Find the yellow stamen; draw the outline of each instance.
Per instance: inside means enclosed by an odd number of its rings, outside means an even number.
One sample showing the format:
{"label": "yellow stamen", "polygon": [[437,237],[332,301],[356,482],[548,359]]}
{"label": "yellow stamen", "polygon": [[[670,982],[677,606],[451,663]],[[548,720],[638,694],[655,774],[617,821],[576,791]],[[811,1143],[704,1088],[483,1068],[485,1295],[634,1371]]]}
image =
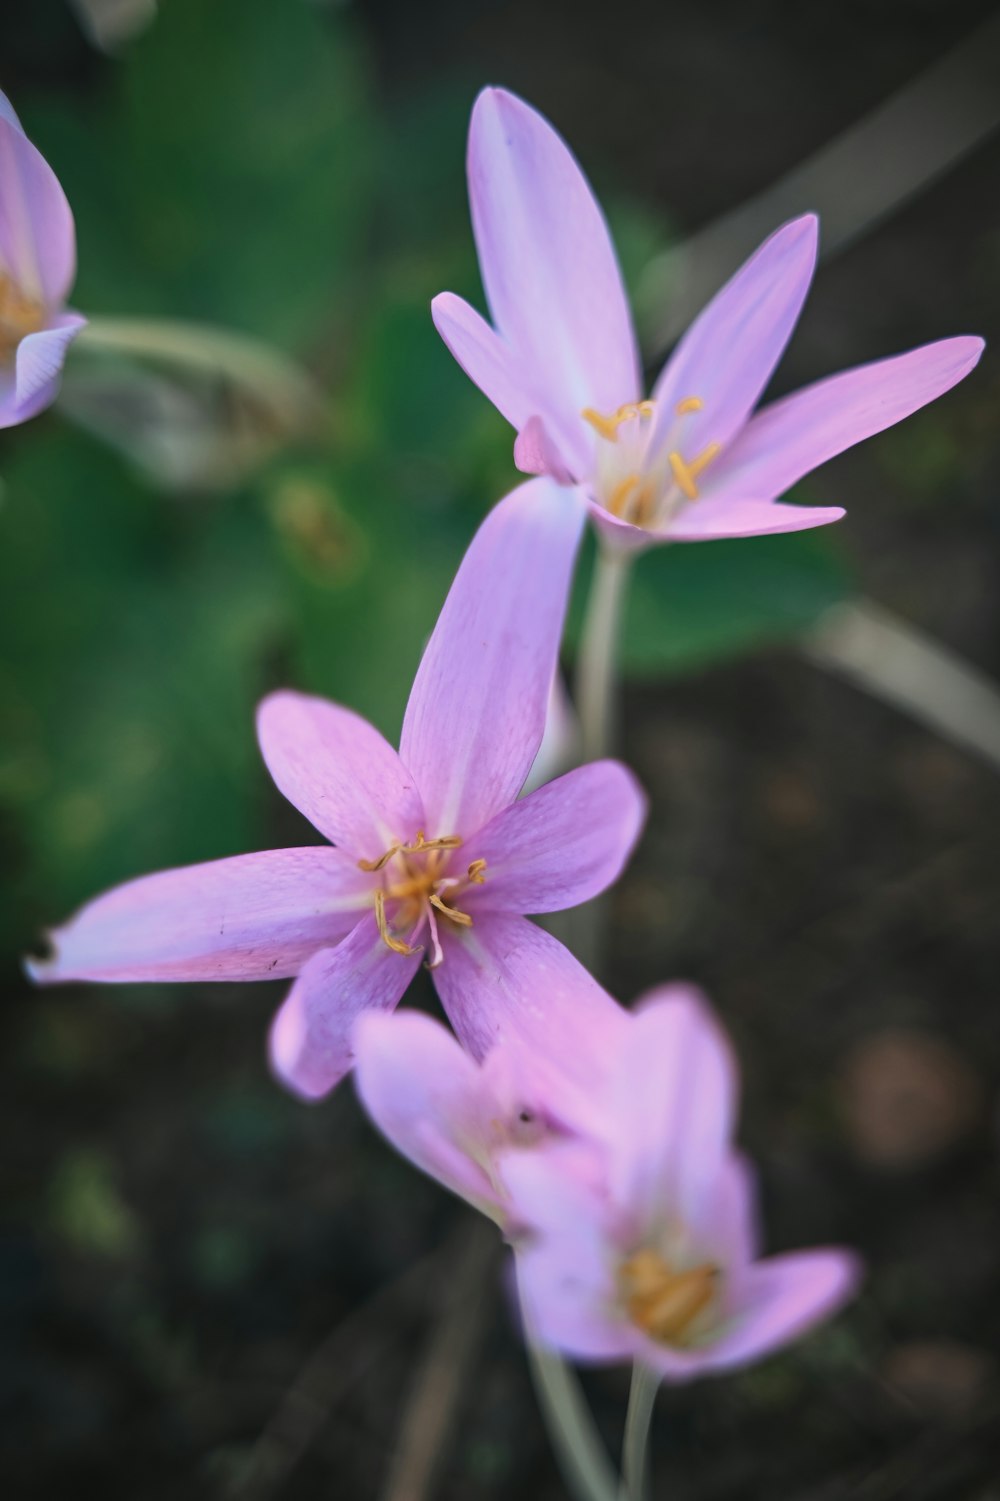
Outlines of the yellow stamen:
{"label": "yellow stamen", "polygon": [[417,832],[415,840],[411,843],[395,843],[375,861],[362,859],[357,862],[359,869],[368,872],[376,872],[381,870],[398,854],[418,854],[433,851],[448,850],[460,847],[463,842],[461,836],[453,835],[427,840],[422,830]]}
{"label": "yellow stamen", "polygon": [[614,515],[622,517],[629,498],[640,483],[640,475],[633,473],[624,478],[615,485],[608,500],[607,509]]}
{"label": "yellow stamen", "polygon": [[375,912],[377,925],[380,938],[392,951],[404,956],[409,956],[419,951],[397,937],[389,929],[385,911],[386,894],[384,890],[380,889],[375,892]]}
{"label": "yellow stamen", "polygon": [[487,878],[483,873],[487,866],[487,860],[480,858],[471,862],[467,870],[467,879],[470,883],[479,884],[483,884]]}
{"label": "yellow stamen", "polygon": [[675,409],[677,415],[681,416],[698,411],[702,410],[704,406],[702,399],[696,396],[693,396],[682,399],[677,405]]}
{"label": "yellow stamen", "polygon": [[625,1261],[619,1269],[619,1280],[629,1317],[656,1340],[668,1344],[683,1343],[697,1317],[710,1305],[716,1291],[719,1270],[707,1263],[676,1274],[658,1253],[650,1248],[643,1248]]}
{"label": "yellow stamen", "polygon": [[402,845],[397,844],[390,847],[384,854],[374,861],[362,859],[357,862],[358,868],[366,872],[378,872],[398,853],[403,849]]}
{"label": "yellow stamen", "polygon": [[583,409],[580,415],[593,426],[600,436],[611,442],[617,441],[618,428],[625,422],[633,418],[649,418],[655,413],[655,403],[650,400],[644,400],[637,403],[628,403],[620,407],[610,416],[606,416],[590,407]]}
{"label": "yellow stamen", "polygon": [[17,283],[8,275],[0,270],[0,359],[6,360],[12,357],[22,338],[43,328],[45,323],[45,306],[37,299],[26,296]]}
{"label": "yellow stamen", "polygon": [[436,893],[431,893],[428,899],[431,905],[449,919],[462,926],[469,927],[473,926],[473,918],[468,914],[450,906]]}
{"label": "yellow stamen", "polygon": [[721,445],[715,442],[707,445],[697,457],[688,464],[677,451],[672,451],[667,455],[676,482],[689,500],[698,499],[699,492],[694,479],[711,463],[721,450]]}

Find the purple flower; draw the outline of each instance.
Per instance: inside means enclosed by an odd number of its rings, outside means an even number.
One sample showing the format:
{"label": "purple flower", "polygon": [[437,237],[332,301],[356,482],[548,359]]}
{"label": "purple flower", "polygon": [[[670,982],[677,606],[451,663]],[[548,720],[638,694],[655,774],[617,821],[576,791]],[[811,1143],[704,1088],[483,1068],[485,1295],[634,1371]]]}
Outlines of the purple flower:
{"label": "purple flower", "polygon": [[580,1143],[548,1139],[531,1152],[502,1153],[498,1166],[515,1217],[534,1231],[518,1243],[518,1281],[530,1324],[539,1340],[578,1359],[600,1361],[635,1359],[674,1382],[745,1364],[785,1344],[837,1309],[854,1291],[860,1274],[855,1257],[840,1249],[819,1249],[760,1259],[754,1188],[749,1167],[732,1146],[738,1080],[728,1044],[701,998],[679,986],[654,993],[623,1032],[603,1106],[604,1170],[596,1185],[593,1171],[582,1171]]}
{"label": "purple flower", "polygon": [[973,336],[948,339],[820,381],[753,414],[798,318],[815,266],[818,225],[812,214],[792,221],[773,234],[698,316],[645,399],[636,341],[621,276],[603,215],[572,153],[551,126],[525,103],[501,89],[487,89],[476,101],[469,134],[468,171],[473,227],[493,326],[453,293],[441,293],[431,306],[437,329],[466,371],[516,429],[515,460],[520,469],[581,486],[605,538],[623,547],[799,530],[838,520],[843,509],[776,505],[778,498],[811,470],[857,442],[896,423],[960,381],[978,362],[984,343]]}
{"label": "purple flower", "polygon": [[65,301],[75,277],[76,257],[73,215],[57,178],[36,148],[29,142],[7,98],[0,93],[0,427],[8,427],[30,419],[51,403],[57,394],[66,349],[87,320],[65,308]]}
{"label": "purple flower", "polygon": [[559,1040],[569,1003],[581,1025],[608,1000],[594,984],[590,1000],[568,951],[523,916],[569,907],[597,895],[617,877],[644,821],[645,799],[630,772],[612,760],[586,765],[517,800],[542,737],[583,513],[570,497],[546,480],[533,480],[513,492],[488,515],[463,560],[419,667],[406,711],[398,754],[371,725],[344,707],[292,692],[274,693],[259,707],[258,730],[264,760],[281,792],[335,845],[251,854],[150,876],[121,886],[93,902],[52,936],[53,958],[29,966],[37,981],[227,980],[298,976],[273,1025],[271,1058],[280,1077],[302,1096],[321,1096],[351,1067],[351,1027],[362,1010],[394,1008],[422,960],[429,962],[446,1011],[466,1047],[478,1058],[506,1035]]}

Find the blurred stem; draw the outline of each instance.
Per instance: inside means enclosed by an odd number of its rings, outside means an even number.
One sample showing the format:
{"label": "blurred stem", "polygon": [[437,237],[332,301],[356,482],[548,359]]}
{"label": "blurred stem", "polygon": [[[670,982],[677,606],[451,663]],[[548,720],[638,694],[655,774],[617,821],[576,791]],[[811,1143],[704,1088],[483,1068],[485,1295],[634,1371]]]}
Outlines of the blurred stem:
{"label": "blurred stem", "polygon": [[623,1446],[623,1481],[621,1501],[647,1501],[649,1490],[648,1446],[650,1427],[660,1377],[636,1360],[633,1367]]}
{"label": "blurred stem", "polygon": [[527,1345],[530,1368],[537,1396],[564,1480],[576,1501],[619,1501],[619,1490],[615,1475],[599,1437],[575,1376],[560,1357],[538,1345],[532,1338],[529,1329]]}
{"label": "blurred stem", "polygon": [[629,553],[611,549],[599,541],[593,578],[583,627],[576,681],[576,705],[581,727],[582,759],[584,763],[606,756],[614,749],[619,727],[619,684],[615,669],[624,603],[632,559]]}

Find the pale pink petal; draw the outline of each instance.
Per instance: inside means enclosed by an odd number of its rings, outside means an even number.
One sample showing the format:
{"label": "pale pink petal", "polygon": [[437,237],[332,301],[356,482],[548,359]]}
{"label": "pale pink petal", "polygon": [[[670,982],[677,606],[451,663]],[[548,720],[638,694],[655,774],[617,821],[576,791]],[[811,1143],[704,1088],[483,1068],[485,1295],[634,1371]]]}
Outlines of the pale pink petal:
{"label": "pale pink petal", "polygon": [[629,1026],[614,1065],[609,1126],[612,1132],[609,1177],[611,1193],[637,1238],[643,1239],[671,1219],[680,1219],[696,1238],[701,1221],[710,1213],[717,1179],[730,1152],[737,1105],[738,1078],[730,1046],[705,1001],[691,987],[665,987],[645,998]]}
{"label": "pale pink petal", "polygon": [[548,407],[578,436],[579,464],[586,465],[594,443],[579,414],[588,405],[607,412],[639,397],[639,364],[627,298],[604,217],[574,156],[550,124],[520,99],[501,89],[486,89],[476,101],[470,129],[468,164],[470,202],[482,277],[495,326],[532,375],[535,389],[548,395]]}
{"label": "pale pink petal", "polygon": [[845,511],[840,507],[813,507],[777,503],[772,500],[751,500],[729,499],[725,493],[716,497],[707,495],[686,506],[664,532],[651,535],[654,541],[694,542],[713,539],[736,538],[795,532],[833,523],[843,518]]}
{"label": "pale pink petal", "polygon": [[584,510],[573,495],[544,478],[526,482],[500,502],[483,522],[463,559],[420,664],[405,714],[399,754],[422,792],[429,836],[471,835],[518,795],[541,743],[551,682],[556,666],[570,581],[584,519]]}
{"label": "pale pink petal", "polygon": [[0,271],[10,275],[24,295],[37,300],[50,310],[59,306],[66,298],[76,273],[75,233],[72,212],[56,176],[37,149],[28,140],[19,125],[4,112],[0,116]]}
{"label": "pale pink petal", "polygon": [[711,1367],[719,1370],[750,1363],[799,1338],[815,1325],[835,1313],[855,1294],[861,1278],[860,1262],[852,1253],[838,1249],[817,1249],[768,1258],[746,1269],[742,1282],[742,1306],[732,1318],[729,1327],[721,1333],[709,1352]]}
{"label": "pale pink petal", "polygon": [[410,842],[425,824],[424,811],[413,777],[392,748],[372,725],[353,712],[326,700],[284,690],[270,695],[260,704],[256,721],[262,755],[279,790],[333,843],[342,847],[355,859],[376,860],[395,842]]}
{"label": "pale pink petal", "polygon": [[49,934],[54,956],[27,965],[32,978],[41,984],[80,980],[110,982],[250,980],[293,976],[317,950],[339,941],[357,922],[359,911],[371,903],[371,881],[336,850],[319,847],[267,851],[161,872],[121,885],[92,901],[63,927]]}
{"label": "pale pink petal", "polygon": [[496,816],[469,845],[469,857],[486,859],[485,880],[468,904],[469,911],[549,912],[577,905],[599,894],[617,879],[635,844],[646,816],[647,801],[633,774],[619,762],[602,761],[576,769],[514,803]]}
{"label": "pale pink petal", "polygon": [[493,1147],[491,1128],[494,1103],[479,1068],[439,1023],[415,1012],[399,1012],[391,1016],[370,1011],[360,1017],[354,1031],[355,1081],[362,1103],[376,1125],[396,1149],[427,1174],[495,1218],[502,1213],[501,1198],[483,1167]]}
{"label": "pale pink petal", "polygon": [[23,128],[17,115],[8,97],[0,90],[0,120],[5,121],[23,134],[24,134]]}
{"label": "pale pink petal", "polygon": [[570,459],[565,458],[557,440],[542,417],[538,414],[530,416],[518,434],[514,447],[514,459],[516,467],[523,473],[549,476],[561,484],[567,485],[573,482]]}
{"label": "pale pink petal", "polygon": [[[685,335],[658,380],[653,393],[658,408],[649,447],[652,453],[675,429],[679,449],[689,462],[711,441],[725,446],[740,430],[764,390],[794,328],[809,287],[817,256],[818,220],[809,213],[786,224],[770,236],[700,314]],[[690,398],[701,399],[704,408],[685,416],[678,427],[677,405]]]}
{"label": "pale pink petal", "polygon": [[615,515],[591,496],[588,501],[589,514],[603,543],[614,551],[638,552],[673,538],[669,531],[655,532],[638,526]]}
{"label": "pale pink petal", "polygon": [[270,1036],[270,1056],[275,1073],[286,1086],[304,1098],[315,1099],[327,1094],[349,1070],[354,1060],[352,1034],[360,1014],[367,1009],[389,1011],[397,1005],[422,959],[420,950],[406,957],[390,950],[379,935],[373,914],[364,916],[338,946],[317,952],[305,965],[274,1020]]}
{"label": "pale pink petal", "polygon": [[519,356],[476,310],[454,293],[445,292],[436,296],[430,305],[435,327],[454,357],[474,382],[515,429],[521,429],[537,409],[537,396],[532,392],[528,375],[524,370]]}
{"label": "pale pink petal", "polygon": [[698,1243],[696,1250],[698,1258],[726,1268],[734,1282],[739,1282],[745,1269],[759,1253],[761,1240],[755,1171],[747,1158],[734,1151],[726,1160],[709,1194],[705,1197],[697,1226]]}
{"label": "pale pink petal", "polygon": [[[733,447],[705,472],[704,504],[722,504],[724,495],[759,502],[781,495],[806,474],[849,447],[897,423],[961,381],[977,364],[985,346],[980,338],[964,336],[938,341],[895,357],[861,366],[815,383],[767,407],[754,416]],[[701,502],[691,507],[688,514],[695,518]]]}
{"label": "pale pink petal", "polygon": [[0,415],[0,425],[11,425],[11,421],[21,421],[36,414],[55,399],[67,350],[72,341],[86,325],[86,319],[78,314],[66,313],[57,316],[47,328],[23,337],[17,347],[15,358],[14,404],[20,415],[6,421]]}
{"label": "pale pink petal", "polygon": [[562,674],[557,671],[551,686],[543,738],[523,789],[523,795],[533,792],[563,772],[578,760],[579,724]]}

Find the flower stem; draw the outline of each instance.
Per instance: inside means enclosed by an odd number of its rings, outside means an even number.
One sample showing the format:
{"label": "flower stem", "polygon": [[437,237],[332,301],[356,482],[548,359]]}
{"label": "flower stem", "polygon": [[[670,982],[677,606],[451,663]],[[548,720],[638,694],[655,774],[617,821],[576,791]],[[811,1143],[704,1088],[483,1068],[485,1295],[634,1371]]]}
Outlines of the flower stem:
{"label": "flower stem", "polygon": [[535,1343],[529,1335],[527,1348],[534,1386],[556,1455],[567,1486],[577,1501],[619,1501],[619,1490],[615,1474],[598,1435],[575,1376],[559,1356]]}
{"label": "flower stem", "polygon": [[649,1490],[648,1442],[653,1410],[660,1378],[647,1367],[636,1361],[633,1368],[623,1447],[623,1482],[620,1501],[647,1501]]}
{"label": "flower stem", "polygon": [[611,549],[599,542],[582,635],[576,682],[576,705],[581,727],[582,762],[586,762],[608,755],[613,749],[618,730],[618,687],[615,669],[623,608],[632,559],[630,553]]}

